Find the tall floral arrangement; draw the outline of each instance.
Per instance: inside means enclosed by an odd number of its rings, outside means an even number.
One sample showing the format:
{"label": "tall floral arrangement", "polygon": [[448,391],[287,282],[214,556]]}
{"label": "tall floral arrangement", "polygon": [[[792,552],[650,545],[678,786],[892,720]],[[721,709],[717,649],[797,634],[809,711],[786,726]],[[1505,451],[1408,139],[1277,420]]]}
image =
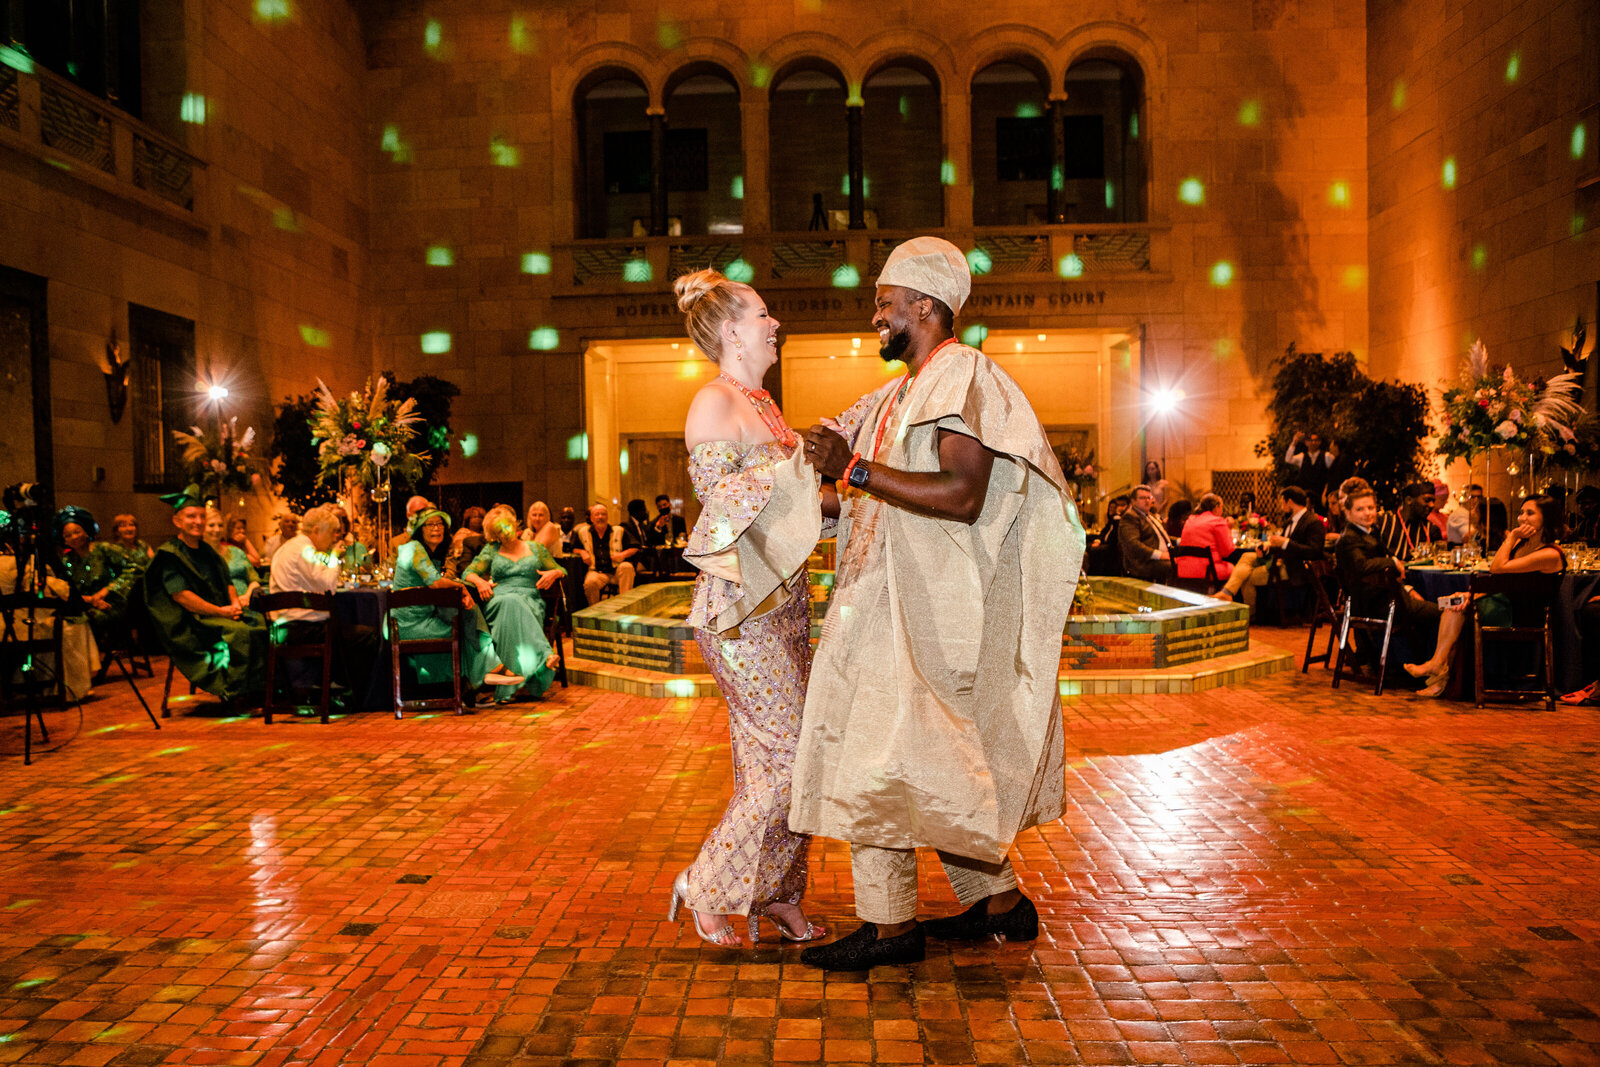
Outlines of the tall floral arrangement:
{"label": "tall floral arrangement", "polygon": [[212,431],[194,425],[189,432],[173,430],[173,435],[180,447],[189,480],[200,486],[203,494],[209,500],[220,501],[226,491],[245,492],[261,482],[254,455],[256,432],[248,426],[240,434],[236,416],[220,422]]}
{"label": "tall floral arrangement", "polygon": [[1075,445],[1063,445],[1055,451],[1068,483],[1075,486],[1081,491],[1096,484],[1099,474],[1092,449],[1083,454]]}
{"label": "tall floral arrangement", "polygon": [[1443,392],[1444,415],[1435,453],[1443,460],[1465,459],[1469,463],[1480,454],[1502,448],[1517,452],[1555,453],[1573,439],[1573,424],[1583,412],[1576,402],[1581,386],[1575,374],[1566,372],[1548,379],[1521,379],[1508,364],[1497,372],[1490,366],[1486,348],[1481,339],[1473,344],[1458,385]]}
{"label": "tall floral arrangement", "polygon": [[410,445],[421,421],[412,398],[397,402],[390,397],[386,377],[369,380],[364,389],[338,398],[318,379],[317,406],[310,424],[319,462],[318,484],[340,487],[356,482],[367,491],[387,483],[391,476],[411,484],[420,477],[428,453],[411,451]]}

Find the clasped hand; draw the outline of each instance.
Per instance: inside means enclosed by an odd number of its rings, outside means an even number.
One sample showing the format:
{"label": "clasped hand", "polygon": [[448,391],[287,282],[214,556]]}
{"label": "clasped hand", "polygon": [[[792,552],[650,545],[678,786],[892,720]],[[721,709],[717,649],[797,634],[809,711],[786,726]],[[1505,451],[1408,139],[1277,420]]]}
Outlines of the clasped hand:
{"label": "clasped hand", "polygon": [[842,477],[853,456],[850,446],[839,432],[838,424],[830,419],[826,419],[807,430],[804,436],[804,453],[815,469],[825,477],[836,479]]}

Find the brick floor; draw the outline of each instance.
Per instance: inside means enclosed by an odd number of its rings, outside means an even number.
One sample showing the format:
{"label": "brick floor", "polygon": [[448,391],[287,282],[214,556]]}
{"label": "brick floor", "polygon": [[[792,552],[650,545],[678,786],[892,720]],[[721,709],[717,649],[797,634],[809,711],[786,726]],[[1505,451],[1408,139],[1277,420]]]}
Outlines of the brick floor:
{"label": "brick floor", "polygon": [[[653,700],[578,688],[466,718],[357,716],[331,725],[185,716],[155,733],[124,689],[109,685],[83,714],[52,714],[59,747],[23,769],[16,719],[0,730],[0,1062],[36,1064],[371,1064],[381,1067],[622,1063],[1600,1064],[1600,802],[1596,780],[1597,709],[1476,708],[1348,688],[1334,695],[1318,667],[1197,694],[1075,698],[1066,709],[1069,807],[1062,822],[1024,836],[1015,857],[1043,920],[1034,945],[932,946],[923,965],[823,980],[787,948],[716,951],[664,918],[669,883],[719,813],[730,786],[726,724],[717,699]],[[847,849],[817,841],[810,907],[837,928],[852,926]],[[924,867],[924,912],[952,910],[949,886]],[[1254,637],[1293,646],[1295,634],[1266,630]]]}

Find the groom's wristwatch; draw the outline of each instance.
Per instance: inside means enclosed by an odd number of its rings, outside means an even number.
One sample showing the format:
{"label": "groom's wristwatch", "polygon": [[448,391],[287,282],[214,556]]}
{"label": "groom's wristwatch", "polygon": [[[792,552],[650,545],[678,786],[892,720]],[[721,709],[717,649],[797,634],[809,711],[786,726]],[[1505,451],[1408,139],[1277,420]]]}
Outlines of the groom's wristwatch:
{"label": "groom's wristwatch", "polygon": [[859,463],[854,464],[848,474],[848,485],[860,489],[867,487],[869,480],[869,473],[865,463]]}

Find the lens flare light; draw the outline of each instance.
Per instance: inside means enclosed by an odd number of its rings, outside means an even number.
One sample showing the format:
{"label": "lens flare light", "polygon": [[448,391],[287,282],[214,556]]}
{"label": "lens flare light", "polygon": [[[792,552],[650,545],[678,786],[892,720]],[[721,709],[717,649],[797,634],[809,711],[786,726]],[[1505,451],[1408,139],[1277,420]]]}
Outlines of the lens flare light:
{"label": "lens flare light", "polygon": [[1205,187],[1198,177],[1189,177],[1179,184],[1178,197],[1183,203],[1198,206],[1205,202]]}
{"label": "lens flare light", "polygon": [[452,347],[452,338],[450,332],[440,331],[433,331],[421,334],[420,341],[421,351],[427,354],[444,354],[450,352]]}

